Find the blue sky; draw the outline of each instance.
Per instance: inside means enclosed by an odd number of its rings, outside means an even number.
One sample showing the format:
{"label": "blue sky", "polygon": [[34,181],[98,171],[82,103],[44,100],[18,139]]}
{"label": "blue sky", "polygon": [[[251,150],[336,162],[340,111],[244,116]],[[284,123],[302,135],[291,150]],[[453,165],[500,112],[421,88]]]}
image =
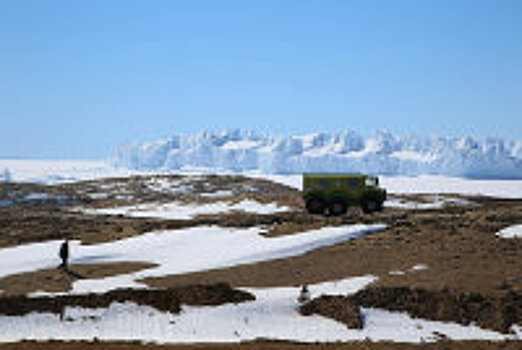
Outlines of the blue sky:
{"label": "blue sky", "polygon": [[385,129],[400,134],[416,133],[426,135],[522,138],[522,1],[397,0],[331,1],[250,0],[246,1],[56,1],[0,0],[0,157],[101,158],[123,142],[151,140],[166,135],[237,127],[281,134],[350,129],[366,134]]}

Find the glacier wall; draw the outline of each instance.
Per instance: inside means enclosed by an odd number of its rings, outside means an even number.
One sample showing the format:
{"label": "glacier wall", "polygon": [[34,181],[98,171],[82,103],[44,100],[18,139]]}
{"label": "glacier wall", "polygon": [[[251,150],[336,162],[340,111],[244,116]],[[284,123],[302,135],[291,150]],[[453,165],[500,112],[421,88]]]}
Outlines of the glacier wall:
{"label": "glacier wall", "polygon": [[370,137],[364,137],[352,131],[283,136],[262,135],[251,131],[229,130],[221,132],[207,132],[185,135],[175,135],[144,144],[127,144],[118,148],[111,157],[111,162],[114,166],[145,170],[188,170],[195,169],[224,170],[236,172],[258,171],[266,173],[287,174],[309,172],[355,172],[388,175],[407,175],[434,174],[475,178],[522,178],[522,140],[512,141],[489,138],[481,141],[470,137],[455,138],[439,137],[398,136],[385,132],[380,132]]}

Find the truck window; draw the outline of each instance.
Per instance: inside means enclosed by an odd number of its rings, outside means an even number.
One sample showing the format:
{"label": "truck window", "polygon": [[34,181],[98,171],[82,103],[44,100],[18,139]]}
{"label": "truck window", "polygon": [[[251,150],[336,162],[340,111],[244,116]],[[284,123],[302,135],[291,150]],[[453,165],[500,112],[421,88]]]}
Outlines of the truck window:
{"label": "truck window", "polygon": [[377,180],[377,178],[373,177],[367,177],[365,180],[365,185],[370,187],[374,187],[378,185]]}

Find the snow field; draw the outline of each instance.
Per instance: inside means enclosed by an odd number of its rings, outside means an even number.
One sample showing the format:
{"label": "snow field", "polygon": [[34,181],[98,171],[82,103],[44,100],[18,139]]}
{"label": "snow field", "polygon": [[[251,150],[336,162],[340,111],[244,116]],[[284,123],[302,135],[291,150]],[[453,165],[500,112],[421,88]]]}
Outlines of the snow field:
{"label": "snow field", "polygon": [[[385,229],[386,225],[376,224],[374,225],[354,225],[323,228],[289,236],[267,238],[260,235],[261,228],[235,229],[210,226],[202,226],[179,230],[152,232],[118,241],[94,245],[82,245],[77,241],[70,241],[71,264],[80,264],[129,261],[147,262],[156,263],[160,266],[141,271],[97,280],[82,279],[74,282],[72,293],[101,292],[120,287],[143,287],[134,281],[143,278],[208,270],[300,255],[318,248],[332,245]],[[56,267],[59,263],[58,253],[60,241],[29,244],[12,248],[0,249],[0,261],[6,261],[0,265],[0,277],[12,274]]]}
{"label": "snow field", "polygon": [[6,159],[0,159],[0,172],[3,169],[8,169],[10,176],[10,181],[17,182],[31,182],[49,184],[53,184],[97,179],[111,177],[127,176],[138,173],[138,171],[123,169],[117,169],[112,167],[103,161],[73,160],[28,160]]}
{"label": "snow field", "polygon": [[[163,313],[146,306],[140,306],[130,302],[122,303],[113,303],[108,309],[95,309],[67,308],[62,321],[58,315],[34,313],[16,317],[0,316],[0,324],[4,332],[0,341],[17,341],[25,339],[40,340],[92,340],[96,338],[103,340],[140,340],[145,342],[168,343],[206,343],[247,341],[261,338],[299,341],[304,342],[328,342],[361,340],[411,342],[435,341],[437,337],[436,332],[456,340],[473,339],[499,340],[517,337],[504,335],[472,326],[463,326],[452,323],[437,322],[411,318],[407,314],[368,308],[361,309],[366,324],[362,330],[353,330],[338,322],[316,315],[304,317],[299,314],[297,298],[300,290],[296,286],[282,288],[258,288],[246,289],[256,296],[256,300],[237,304],[228,304],[210,307],[196,307],[184,306],[180,314]],[[364,288],[376,279],[372,276],[362,276],[334,282],[321,283],[309,286],[313,298],[323,294],[352,294]]]}

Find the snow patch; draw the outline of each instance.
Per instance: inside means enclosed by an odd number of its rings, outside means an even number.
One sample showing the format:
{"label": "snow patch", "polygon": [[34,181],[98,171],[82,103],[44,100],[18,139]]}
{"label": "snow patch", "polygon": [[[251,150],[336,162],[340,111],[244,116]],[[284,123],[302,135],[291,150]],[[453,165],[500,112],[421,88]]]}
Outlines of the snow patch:
{"label": "snow patch", "polygon": [[405,272],[400,270],[392,270],[394,271],[389,271],[388,274],[392,276],[401,276],[405,275]]}
{"label": "snow patch", "polygon": [[522,238],[522,224],[518,224],[520,225],[514,225],[503,229],[496,233],[496,237],[497,236],[501,238]]}
{"label": "snow patch", "polygon": [[427,270],[428,268],[428,266],[424,264],[416,264],[418,265],[414,265],[410,270],[411,271],[420,271]]}
{"label": "snow patch", "polygon": [[82,209],[75,209],[90,214],[121,215],[136,217],[145,217],[184,220],[191,219],[199,215],[227,213],[233,211],[242,211],[259,214],[270,214],[279,212],[290,211],[291,208],[284,206],[280,206],[276,203],[263,204],[253,200],[246,199],[236,203],[220,202],[201,204],[185,204],[176,202],[166,203],[150,203],[112,208]]}
{"label": "snow patch", "polygon": [[15,204],[13,201],[4,199],[0,199],[0,207],[4,207],[11,206]]}
{"label": "snow patch", "polygon": [[233,196],[233,192],[229,190],[219,190],[219,191],[203,193],[200,193],[199,195],[206,198],[215,198],[228,197]]}
{"label": "snow patch", "polygon": [[463,205],[470,204],[470,202],[466,200],[458,198],[445,197],[441,196],[426,196],[421,199],[424,201],[420,202],[400,198],[398,199],[390,199],[384,202],[384,207],[403,209],[428,210],[426,209],[439,209],[449,204],[454,204]]}

